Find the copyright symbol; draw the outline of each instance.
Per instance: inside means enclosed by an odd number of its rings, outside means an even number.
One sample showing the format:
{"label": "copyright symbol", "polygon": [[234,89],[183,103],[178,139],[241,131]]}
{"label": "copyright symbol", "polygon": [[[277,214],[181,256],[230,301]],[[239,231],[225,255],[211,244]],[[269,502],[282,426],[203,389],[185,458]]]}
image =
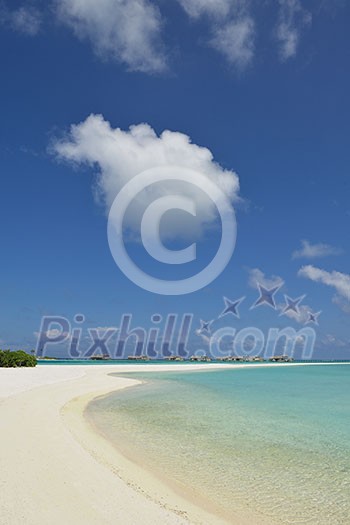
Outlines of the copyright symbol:
{"label": "copyright symbol", "polygon": [[[170,166],[162,166],[145,170],[128,182],[117,195],[110,209],[107,229],[109,246],[113,257],[120,270],[136,285],[148,291],[163,295],[183,295],[202,289],[220,275],[230,261],[235,247],[237,230],[236,225],[235,213],[229,200],[221,189],[206,176],[194,170],[182,167]],[[123,235],[123,222],[124,216],[130,204],[141,191],[156,183],[163,183],[167,181],[172,181],[190,184],[195,186],[207,195],[214,204],[220,216],[221,222],[221,239],[219,247],[215,255],[206,267],[191,277],[179,280],[169,280],[159,279],[144,272],[130,257],[125,247]],[[180,250],[171,250],[165,247],[161,240],[159,229],[160,220],[167,211],[177,209],[196,217],[196,206],[193,199],[180,195],[166,195],[155,200],[147,207],[142,217],[140,230],[142,243],[149,255],[159,262],[170,265],[180,265],[196,260],[196,243]]]}

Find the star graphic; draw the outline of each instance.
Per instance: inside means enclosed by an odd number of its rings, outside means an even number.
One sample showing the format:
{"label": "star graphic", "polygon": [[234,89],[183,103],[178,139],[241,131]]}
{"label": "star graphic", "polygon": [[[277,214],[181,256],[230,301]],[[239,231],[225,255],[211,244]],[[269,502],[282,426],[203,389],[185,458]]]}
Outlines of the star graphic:
{"label": "star graphic", "polygon": [[320,311],[316,313],[310,312],[308,312],[308,315],[309,317],[305,324],[312,323],[318,325],[318,318],[322,312]]}
{"label": "star graphic", "polygon": [[276,309],[276,302],[275,304],[274,296],[277,292],[283,285],[283,282],[278,285],[272,288],[268,289],[260,284],[261,283],[257,283],[259,290],[260,296],[252,306],[251,309],[266,304],[274,309]]}
{"label": "star graphic", "polygon": [[301,302],[306,296],[307,295],[303,295],[295,299],[291,299],[288,295],[284,295],[285,301],[286,301],[286,305],[283,310],[282,309],[281,315],[285,314],[290,311],[295,312],[298,316],[299,314],[299,305]]}
{"label": "star graphic", "polygon": [[200,320],[201,326],[199,330],[199,333],[206,332],[210,334],[210,332],[211,334],[210,327],[213,321],[203,321],[202,319]]}
{"label": "star graphic", "polygon": [[243,301],[245,299],[245,295],[239,299],[235,301],[230,300],[224,296],[223,299],[225,303],[225,308],[218,317],[220,318],[230,313],[235,316],[235,317],[240,318],[238,307]]}

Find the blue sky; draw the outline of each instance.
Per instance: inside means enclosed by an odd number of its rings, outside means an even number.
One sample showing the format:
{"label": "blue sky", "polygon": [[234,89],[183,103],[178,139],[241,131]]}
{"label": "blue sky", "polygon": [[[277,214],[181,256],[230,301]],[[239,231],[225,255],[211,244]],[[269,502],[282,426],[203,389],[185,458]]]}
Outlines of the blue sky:
{"label": "blue sky", "polygon": [[[0,2],[0,49],[2,66],[0,160],[2,188],[1,224],[2,250],[0,281],[0,347],[33,349],[42,315],[63,315],[72,320],[76,313],[85,313],[87,327],[118,326],[122,313],[132,312],[136,324],[149,325],[152,313],[193,312],[196,320],[216,318],[223,308],[223,295],[233,300],[247,296],[240,308],[241,320],[226,315],[225,322],[241,327],[255,325],[265,330],[272,326],[286,326],[286,321],[266,307],[249,310],[259,294],[252,279],[271,285],[282,280],[285,284],[278,293],[278,303],[284,304],[284,292],[293,298],[306,294],[305,308],[320,314],[316,358],[350,358],[350,259],[349,104],[350,81],[349,62],[350,37],[348,32],[350,9],[346,2],[286,0],[264,2],[219,0],[128,1],[108,0],[80,3],[76,0],[17,2]],[[143,158],[149,145],[135,151],[128,127],[145,123],[154,131],[156,151],[163,149],[162,131],[167,130],[189,136],[192,145],[209,149],[213,156],[207,166],[238,177],[240,189],[230,187],[238,224],[236,249],[227,268],[215,281],[200,291],[182,296],[162,296],[144,291],[128,280],[114,263],[107,241],[107,212],[116,187],[135,175],[134,156],[141,155],[140,165],[150,166]],[[121,153],[105,151],[105,137],[98,137],[95,118],[89,115],[101,115],[100,120],[113,131],[119,127],[131,148],[127,150],[120,142]],[[184,275],[182,268],[161,269],[151,261],[139,243],[130,243],[129,250],[145,268],[176,279]],[[204,229],[198,245],[202,263],[216,250],[218,239],[217,228]],[[77,145],[69,130],[76,124],[86,133]],[[199,151],[188,144],[184,146],[191,162]],[[116,179],[112,192],[106,184],[105,173]],[[167,155],[176,136],[170,133]],[[301,327],[303,323],[292,319],[292,326]],[[188,240],[171,239],[185,246]],[[157,163],[157,152],[149,151]],[[97,143],[102,147],[92,154]]]}

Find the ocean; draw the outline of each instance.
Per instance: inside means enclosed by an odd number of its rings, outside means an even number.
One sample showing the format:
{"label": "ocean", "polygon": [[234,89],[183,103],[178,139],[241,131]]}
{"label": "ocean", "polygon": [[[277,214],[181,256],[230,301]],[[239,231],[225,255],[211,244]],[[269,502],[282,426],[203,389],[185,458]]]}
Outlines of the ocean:
{"label": "ocean", "polygon": [[345,364],[333,365],[270,367],[254,367],[213,370],[161,372],[138,372],[127,375],[145,382],[140,385],[96,399],[89,404],[87,413],[102,434],[129,458],[142,458],[143,466],[154,472],[161,472],[163,479],[168,480],[184,494],[191,493],[191,499],[209,502],[217,513],[228,518],[232,513],[249,511],[268,520],[281,524],[350,525],[350,366]]}

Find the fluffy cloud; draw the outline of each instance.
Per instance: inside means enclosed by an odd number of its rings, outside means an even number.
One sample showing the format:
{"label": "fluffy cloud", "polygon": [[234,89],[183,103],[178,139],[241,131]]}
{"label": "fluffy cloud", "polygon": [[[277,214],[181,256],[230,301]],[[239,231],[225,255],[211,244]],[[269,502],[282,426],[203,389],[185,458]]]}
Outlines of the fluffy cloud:
{"label": "fluffy cloud", "polygon": [[[60,158],[78,165],[84,164],[98,169],[96,192],[99,200],[103,202],[108,212],[119,190],[131,179],[143,171],[150,168],[169,165],[190,168],[203,174],[221,188],[230,200],[238,199],[239,181],[236,172],[225,170],[215,162],[210,150],[192,143],[189,137],[183,133],[166,130],[159,135],[147,124],[132,125],[127,131],[112,127],[101,115],[90,115],[84,122],[72,126],[67,137],[54,143],[53,152]],[[163,196],[176,193],[190,198],[194,201],[196,208],[196,220],[185,213],[181,214],[182,220],[177,215],[176,220],[169,214],[165,234],[169,237],[201,236],[207,228],[214,225],[217,218],[214,203],[194,184],[171,181],[170,185],[164,184],[155,184],[140,192],[134,202],[134,207],[130,207],[130,213],[125,217],[126,225],[132,233],[138,234],[140,227],[140,216],[148,205],[154,200]]]}
{"label": "fluffy cloud", "polygon": [[185,11],[190,17],[194,18],[198,18],[203,15],[222,16],[226,16],[229,12],[232,4],[232,0],[178,0],[181,5]]}
{"label": "fluffy cloud", "polygon": [[311,265],[306,265],[299,270],[298,275],[309,279],[315,282],[319,282],[335,289],[338,295],[339,296],[344,298],[348,301],[350,301],[350,275],[346,274],[336,271],[328,272],[324,270],[318,268]]}
{"label": "fluffy cloud", "polygon": [[233,66],[240,70],[246,67],[252,60],[254,56],[255,24],[253,19],[249,12],[249,2],[245,0],[178,0],[181,5],[190,18],[194,19],[198,19],[205,16],[209,22],[210,32],[210,36],[208,39],[208,44],[224,56],[227,61]]}
{"label": "fluffy cloud", "polygon": [[[51,0],[55,7],[46,11],[55,11],[58,21],[70,28],[79,39],[90,42],[95,54],[102,59],[116,61],[126,65],[129,70],[147,73],[160,73],[167,70],[167,59],[162,38],[163,19],[159,8],[154,0]],[[251,0],[177,0],[191,21],[205,21],[208,28],[208,34],[200,39],[223,56],[231,66],[241,71],[253,62],[256,50],[255,41],[259,27],[255,16],[256,6]],[[296,55],[302,31],[311,23],[311,13],[302,7],[301,0],[276,0],[279,6],[277,23],[273,32],[279,45],[280,58],[284,61]],[[11,11],[0,0],[0,22],[23,34],[36,35],[40,29],[43,15],[38,9],[24,5]]]}
{"label": "fluffy cloud", "polygon": [[60,21],[70,27],[79,38],[89,40],[96,54],[101,58],[116,60],[127,65],[129,70],[150,73],[163,71],[166,67],[165,59],[162,50],[160,35],[161,31],[162,21],[158,8],[148,0],[56,0],[57,12]]}
{"label": "fluffy cloud", "polygon": [[[283,278],[279,276],[273,275],[269,277],[266,276],[263,271],[257,268],[248,269],[249,277],[248,283],[250,287],[256,289],[258,284],[260,284],[266,288],[269,289],[285,284]],[[282,316],[282,314],[300,324],[304,324],[308,323],[309,319],[309,313],[315,311],[309,305],[305,304],[299,304],[298,309],[298,313],[291,310],[284,312],[287,304],[286,302],[284,303],[277,303],[276,307]]]}
{"label": "fluffy cloud", "polygon": [[284,280],[278,276],[274,276],[268,277],[258,268],[248,269],[249,278],[248,283],[251,288],[257,288],[257,284],[261,284],[263,286],[268,289],[284,284]]}
{"label": "fluffy cloud", "polygon": [[300,304],[298,307],[298,313],[293,311],[294,310],[289,310],[285,312],[284,311],[286,304],[279,304],[278,308],[282,314],[291,319],[301,324],[306,324],[309,322],[310,318],[310,313],[314,311],[313,307],[312,309],[309,305]]}
{"label": "fluffy cloud", "polygon": [[311,23],[312,18],[310,13],[302,7],[300,0],[279,0],[280,7],[279,16],[276,32],[276,37],[280,45],[279,50],[281,59],[284,61],[296,55],[302,29]]}
{"label": "fluffy cloud", "polygon": [[328,256],[333,255],[338,255],[342,252],[337,248],[332,246],[324,243],[313,244],[306,240],[301,241],[302,246],[301,249],[294,251],[292,255],[292,259],[303,258],[319,258]]}
{"label": "fluffy cloud", "polygon": [[37,338],[41,337],[42,336],[46,336],[47,338],[54,339],[60,336],[62,336],[68,338],[68,337],[70,334],[70,332],[62,332],[61,330],[54,328],[43,332],[39,332],[37,331],[33,332],[34,336]]}
{"label": "fluffy cloud", "polygon": [[14,30],[20,33],[30,36],[35,36],[39,32],[41,24],[41,16],[40,12],[36,9],[32,7],[28,6],[23,6],[11,11],[4,4],[0,6],[0,23],[5,24]]}
{"label": "fluffy cloud", "polygon": [[210,42],[213,48],[214,48],[223,54],[229,63],[241,70],[245,68],[252,60],[254,56],[255,24],[252,18],[247,16],[229,22],[225,25],[215,30],[214,35]]}
{"label": "fluffy cloud", "polygon": [[350,302],[345,300],[340,296],[339,295],[336,295],[332,298],[332,302],[338,306],[344,313],[349,314],[350,314]]}

